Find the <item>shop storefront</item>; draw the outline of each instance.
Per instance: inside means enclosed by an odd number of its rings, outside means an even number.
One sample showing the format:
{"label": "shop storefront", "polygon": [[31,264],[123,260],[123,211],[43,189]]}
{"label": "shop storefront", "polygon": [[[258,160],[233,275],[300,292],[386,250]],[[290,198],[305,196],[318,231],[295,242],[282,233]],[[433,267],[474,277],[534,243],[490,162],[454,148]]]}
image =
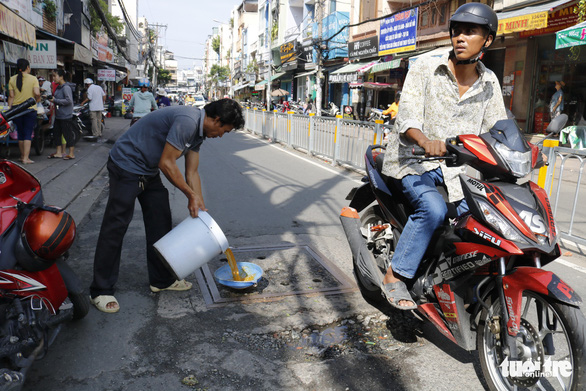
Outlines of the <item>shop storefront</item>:
{"label": "shop storefront", "polygon": [[523,131],[529,133],[542,133],[550,121],[548,105],[554,91],[555,81],[563,79],[566,83],[566,106],[564,111],[575,117],[580,110],[580,102],[584,100],[581,90],[583,83],[580,76],[581,66],[585,59],[583,55],[574,55],[569,49],[555,50],[555,32],[575,24],[578,16],[574,13],[576,1],[559,0],[497,14],[499,18],[499,30],[496,41],[491,48],[483,62],[496,73],[501,85],[506,108],[512,112]]}

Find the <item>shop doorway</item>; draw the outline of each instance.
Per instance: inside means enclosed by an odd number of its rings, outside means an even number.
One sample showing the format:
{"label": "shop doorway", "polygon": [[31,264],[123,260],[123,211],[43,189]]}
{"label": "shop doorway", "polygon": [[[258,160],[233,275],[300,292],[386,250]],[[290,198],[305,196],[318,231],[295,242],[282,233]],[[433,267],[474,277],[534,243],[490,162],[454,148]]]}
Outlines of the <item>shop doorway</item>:
{"label": "shop doorway", "polygon": [[504,68],[505,60],[505,48],[499,48],[501,49],[488,50],[482,60],[483,64],[489,69],[494,72],[501,86],[503,85]]}

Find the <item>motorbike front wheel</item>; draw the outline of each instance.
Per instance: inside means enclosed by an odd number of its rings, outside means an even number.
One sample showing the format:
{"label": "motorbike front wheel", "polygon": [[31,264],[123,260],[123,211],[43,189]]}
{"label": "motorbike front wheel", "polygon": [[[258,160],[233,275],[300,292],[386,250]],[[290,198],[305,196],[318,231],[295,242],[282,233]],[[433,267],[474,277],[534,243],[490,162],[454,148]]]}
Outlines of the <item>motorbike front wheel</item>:
{"label": "motorbike front wheel", "polygon": [[[490,389],[495,391],[512,390],[584,390],[586,386],[586,320],[580,309],[530,291],[524,291],[523,298],[520,330],[516,339],[519,359],[522,363],[517,362],[511,363],[502,347],[504,332],[502,322],[502,311],[500,301],[495,299],[490,307],[490,311],[484,310],[479,321],[477,339],[482,373]],[[494,317],[500,316],[500,321]]]}

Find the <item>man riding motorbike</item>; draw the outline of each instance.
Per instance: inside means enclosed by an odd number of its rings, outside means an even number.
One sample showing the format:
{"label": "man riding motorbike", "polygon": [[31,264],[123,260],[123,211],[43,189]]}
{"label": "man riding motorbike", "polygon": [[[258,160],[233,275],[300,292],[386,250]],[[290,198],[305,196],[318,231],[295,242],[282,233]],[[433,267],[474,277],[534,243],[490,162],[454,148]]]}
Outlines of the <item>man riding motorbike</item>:
{"label": "man riding motorbike", "polygon": [[140,80],[139,83],[140,91],[134,93],[129,103],[128,109],[133,112],[133,117],[131,122],[131,126],[132,125],[141,118],[146,115],[152,111],[157,109],[157,104],[153,95],[153,94],[147,90],[151,86],[149,81]]}
{"label": "man riding motorbike", "polygon": [[383,174],[400,181],[403,192],[416,211],[408,219],[398,242],[381,288],[389,303],[396,308],[407,310],[416,308],[404,281],[413,278],[435,231],[445,221],[447,210],[446,204],[436,185],[447,189],[450,202],[456,202],[459,215],[467,211],[458,177],[464,168],[460,167],[449,168],[437,161],[417,162],[410,152],[415,145],[423,148],[427,157],[440,157],[446,154],[445,139],[462,134],[487,132],[498,120],[507,118],[498,80],[493,72],[488,69],[479,61],[496,36],[498,25],[497,15],[489,6],[479,3],[467,3],[458,8],[449,20],[449,30],[452,43],[452,50],[440,58],[431,58],[417,61],[407,75],[401,97],[401,103],[396,119],[396,128],[399,134],[391,134],[384,160]]}

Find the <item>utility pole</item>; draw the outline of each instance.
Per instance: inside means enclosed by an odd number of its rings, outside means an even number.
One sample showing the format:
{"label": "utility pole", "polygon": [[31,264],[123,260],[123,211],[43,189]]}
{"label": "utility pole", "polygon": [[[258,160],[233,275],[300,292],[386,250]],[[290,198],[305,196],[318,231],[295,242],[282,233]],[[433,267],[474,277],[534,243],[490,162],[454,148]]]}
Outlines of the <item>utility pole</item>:
{"label": "utility pole", "polygon": [[268,0],[267,3],[269,8],[268,17],[268,42],[269,50],[268,75],[266,89],[266,97],[267,111],[270,111],[271,107],[271,94],[272,62],[273,64],[272,57],[272,25],[273,21],[272,12],[272,1]]}
{"label": "utility pole", "polygon": [[[156,56],[157,53],[154,53],[153,58],[152,56],[153,66],[152,85],[153,89],[156,85],[157,81],[157,68],[161,67],[161,54],[160,52],[158,56]],[[152,24],[152,26],[156,28],[156,37],[155,44],[154,49],[155,47],[155,52],[159,49],[158,43],[159,35],[159,28],[167,28],[167,24]],[[158,59],[159,63],[158,67],[156,63]]]}
{"label": "utility pole", "polygon": [[323,63],[322,49],[323,33],[323,19],[322,15],[323,11],[323,0],[317,0],[316,5],[316,15],[318,26],[318,32],[317,59],[316,101],[315,103],[316,111],[316,115],[319,116],[321,115],[322,105],[322,85],[323,73],[322,69]]}

